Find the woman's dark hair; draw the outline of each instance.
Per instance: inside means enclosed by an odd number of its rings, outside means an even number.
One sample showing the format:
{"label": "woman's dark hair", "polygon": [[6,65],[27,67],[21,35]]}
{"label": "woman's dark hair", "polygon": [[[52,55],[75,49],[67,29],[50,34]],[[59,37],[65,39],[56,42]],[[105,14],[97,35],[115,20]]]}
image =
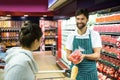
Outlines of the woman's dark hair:
{"label": "woman's dark hair", "polygon": [[85,15],[88,20],[89,16],[89,13],[87,9],[77,9],[75,13],[75,17],[81,14]]}
{"label": "woman's dark hair", "polygon": [[30,48],[32,43],[33,43],[35,39],[39,40],[40,38],[41,36],[42,38],[42,32],[40,27],[38,26],[40,25],[36,25],[38,24],[27,22],[29,23],[25,23],[22,27],[19,35],[20,46],[21,44],[22,46]]}

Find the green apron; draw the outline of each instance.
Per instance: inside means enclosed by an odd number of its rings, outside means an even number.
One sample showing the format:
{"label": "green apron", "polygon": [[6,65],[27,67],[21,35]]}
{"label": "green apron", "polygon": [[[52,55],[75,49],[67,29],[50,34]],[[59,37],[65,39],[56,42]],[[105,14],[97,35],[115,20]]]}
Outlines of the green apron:
{"label": "green apron", "polygon": [[[78,74],[76,80],[98,80],[97,71],[96,65],[96,61],[93,60],[83,59],[83,61],[75,66],[79,67],[78,68]],[[79,38],[75,36],[74,35],[73,46],[73,52],[74,50],[79,48],[79,46],[85,50],[81,53],[85,54],[89,54],[93,53],[92,45],[91,40],[91,33],[90,33],[88,38]],[[71,67],[71,69],[73,65],[74,65],[72,62]]]}

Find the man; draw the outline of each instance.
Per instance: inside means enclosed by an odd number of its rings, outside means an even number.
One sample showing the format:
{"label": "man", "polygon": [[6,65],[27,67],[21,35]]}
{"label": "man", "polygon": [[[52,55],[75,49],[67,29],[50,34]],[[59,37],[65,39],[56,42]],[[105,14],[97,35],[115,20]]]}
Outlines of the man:
{"label": "man", "polygon": [[[100,57],[100,51],[102,46],[101,41],[101,39],[99,33],[96,31],[88,29],[86,25],[88,21],[89,17],[89,14],[87,10],[85,9],[83,9],[79,10],[81,9],[77,10],[75,14],[77,29],[75,32],[68,36],[67,42],[66,43],[67,53],[67,57],[68,61],[70,59],[68,58],[71,53],[75,50],[81,48],[85,50],[82,53],[82,58],[83,58],[81,62],[75,65],[78,67],[78,73],[76,79],[77,80],[98,80],[97,72],[96,63],[96,59],[97,61]],[[71,69],[74,64],[72,63],[71,63]]]}

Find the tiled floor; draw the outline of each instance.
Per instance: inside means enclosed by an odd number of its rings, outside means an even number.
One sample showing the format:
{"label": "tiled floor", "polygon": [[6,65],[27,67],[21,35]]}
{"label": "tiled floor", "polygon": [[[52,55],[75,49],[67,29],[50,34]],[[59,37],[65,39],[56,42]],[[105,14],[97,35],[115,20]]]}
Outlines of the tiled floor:
{"label": "tiled floor", "polygon": [[35,54],[34,52],[34,57],[38,64],[39,70],[40,72],[44,71],[42,72],[49,71],[56,71],[57,70],[61,72],[53,72],[55,73],[51,72],[52,73],[49,72],[37,74],[36,77],[37,79],[35,80],[69,80],[66,78],[65,77],[61,71],[56,64],[56,60],[55,56],[53,56],[51,52],[36,52]]}

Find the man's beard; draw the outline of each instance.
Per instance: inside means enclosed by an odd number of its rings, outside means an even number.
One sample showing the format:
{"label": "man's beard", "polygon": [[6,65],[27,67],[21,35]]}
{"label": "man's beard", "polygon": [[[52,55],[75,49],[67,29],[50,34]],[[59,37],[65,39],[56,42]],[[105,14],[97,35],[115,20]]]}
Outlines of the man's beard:
{"label": "man's beard", "polygon": [[77,23],[77,28],[79,29],[83,29],[86,25],[87,24],[81,23]]}

